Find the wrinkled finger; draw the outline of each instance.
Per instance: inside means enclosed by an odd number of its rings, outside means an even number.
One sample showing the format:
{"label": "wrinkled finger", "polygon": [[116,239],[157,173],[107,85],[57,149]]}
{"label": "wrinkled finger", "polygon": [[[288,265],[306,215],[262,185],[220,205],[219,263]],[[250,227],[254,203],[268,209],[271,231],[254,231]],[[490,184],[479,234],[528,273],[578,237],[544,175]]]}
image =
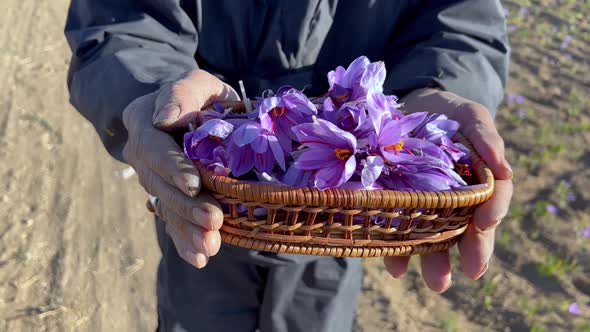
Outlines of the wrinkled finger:
{"label": "wrinkled finger", "polygon": [[448,250],[430,253],[420,256],[421,270],[423,278],[427,286],[432,290],[439,293],[446,291],[452,285],[451,274],[450,259]]}
{"label": "wrinkled finger", "polygon": [[239,96],[231,87],[205,71],[201,70],[196,70],[190,72],[183,78],[176,82],[163,87],[156,101],[156,105],[153,117],[153,124],[158,128],[168,130],[182,128],[186,128],[189,122],[193,122],[196,118],[196,113],[206,106],[216,101],[225,100],[230,100],[235,101],[239,100]]}
{"label": "wrinkled finger", "polygon": [[202,227],[208,230],[218,230],[221,226],[223,222],[223,214],[218,202],[207,193],[202,193],[194,198],[190,198],[176,188],[167,183],[158,175],[142,164],[135,167],[141,185],[145,188],[148,193],[157,197],[163,203],[168,206],[177,214],[193,223]]}
{"label": "wrinkled finger", "polygon": [[470,278],[475,280],[480,278],[488,269],[490,259],[494,249],[494,245],[495,229],[490,229],[486,231],[481,231],[473,224],[469,224],[458,245],[460,256],[460,261],[464,274]]}
{"label": "wrinkled finger", "polygon": [[191,244],[193,249],[204,254],[208,257],[215,255],[219,250],[221,239],[218,231],[209,231],[199,226],[195,225],[190,221],[178,215],[175,211],[165,204],[159,202],[157,210],[162,220],[166,222],[168,228],[172,227],[186,241]]}
{"label": "wrinkled finger", "polygon": [[126,159],[142,162],[155,172],[168,183],[178,188],[187,195],[193,197],[197,196],[201,188],[201,183],[199,173],[197,169],[192,162],[187,158],[171,136],[166,133],[151,127],[149,127],[141,131],[130,133],[128,143],[123,152]]}
{"label": "wrinkled finger", "polygon": [[395,278],[401,278],[406,274],[408,267],[410,256],[391,256],[389,257],[384,257],[384,263],[387,271]]}
{"label": "wrinkled finger", "polygon": [[513,185],[511,180],[496,180],[493,196],[486,202],[476,209],[473,217],[475,225],[481,230],[487,230],[491,228],[496,227],[507,214],[509,209],[511,199],[513,191]]}
{"label": "wrinkled finger", "polygon": [[180,231],[171,226],[167,222],[166,230],[172,239],[175,246],[180,257],[182,258],[190,264],[200,269],[206,265],[208,261],[208,256],[202,252],[198,251],[180,232]]}

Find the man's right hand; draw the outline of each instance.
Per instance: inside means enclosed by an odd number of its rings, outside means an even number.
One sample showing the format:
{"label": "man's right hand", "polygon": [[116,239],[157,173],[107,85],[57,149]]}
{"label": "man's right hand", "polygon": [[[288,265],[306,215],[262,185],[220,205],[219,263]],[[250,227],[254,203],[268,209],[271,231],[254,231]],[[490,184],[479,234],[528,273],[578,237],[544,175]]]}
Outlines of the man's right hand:
{"label": "man's right hand", "polygon": [[182,150],[167,131],[187,128],[188,123],[194,121],[198,112],[205,106],[217,101],[230,100],[239,100],[237,93],[229,86],[205,71],[197,70],[188,73],[179,81],[162,87],[159,91],[137,98],[124,110],[123,120],[128,132],[128,140],[123,152],[124,158],[137,172],[140,183],[148,193],[158,198],[154,208],[157,215],[166,222],[166,230],[172,239],[180,256],[189,263],[198,268],[205,267],[209,257],[215,255],[219,250],[221,242],[219,230],[223,222],[223,215],[219,205],[207,192],[201,192],[201,183],[198,171],[190,160],[186,158]]}

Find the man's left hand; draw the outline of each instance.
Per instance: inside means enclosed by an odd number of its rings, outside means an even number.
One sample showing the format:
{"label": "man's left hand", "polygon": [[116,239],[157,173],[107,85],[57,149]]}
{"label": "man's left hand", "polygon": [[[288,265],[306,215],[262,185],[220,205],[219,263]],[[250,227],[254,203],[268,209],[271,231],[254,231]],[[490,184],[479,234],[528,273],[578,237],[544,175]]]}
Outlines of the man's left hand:
{"label": "man's left hand", "polygon": [[[474,280],[479,279],[487,270],[494,247],[494,240],[496,227],[507,214],[513,190],[512,177],[512,171],[504,156],[504,143],[497,130],[490,112],[483,106],[449,92],[432,89],[424,89],[414,91],[404,98],[404,110],[408,113],[423,111],[444,114],[460,123],[460,131],[470,141],[492,171],[495,177],[495,190],[491,199],[477,208],[470,223],[461,238],[458,244],[461,265],[465,275]],[[449,250],[424,255],[420,257],[422,275],[428,287],[436,292],[444,292],[452,285]],[[393,277],[400,278],[406,273],[410,257],[399,256],[384,258],[386,268]]]}

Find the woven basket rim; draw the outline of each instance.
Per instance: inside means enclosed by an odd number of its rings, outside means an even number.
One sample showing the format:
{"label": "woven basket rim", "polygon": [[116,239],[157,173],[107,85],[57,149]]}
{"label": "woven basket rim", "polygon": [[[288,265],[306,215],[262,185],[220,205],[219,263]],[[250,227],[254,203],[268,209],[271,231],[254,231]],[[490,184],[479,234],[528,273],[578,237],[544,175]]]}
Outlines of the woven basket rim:
{"label": "woven basket rim", "polygon": [[[193,161],[200,172],[203,184],[206,188],[229,198],[233,198],[248,202],[255,202],[301,206],[335,206],[345,208],[450,208],[466,207],[480,204],[492,197],[494,190],[494,176],[485,162],[471,144],[462,134],[457,133],[455,138],[469,149],[475,175],[479,184],[484,184],[488,186],[455,191],[402,191],[386,189],[367,190],[363,189],[354,190],[350,189],[333,188],[322,190],[311,187],[292,187],[274,184],[235,179],[230,177],[217,175],[204,167],[197,161]],[[221,103],[225,108],[232,107],[233,112],[239,113],[245,111],[244,102],[225,102]]]}

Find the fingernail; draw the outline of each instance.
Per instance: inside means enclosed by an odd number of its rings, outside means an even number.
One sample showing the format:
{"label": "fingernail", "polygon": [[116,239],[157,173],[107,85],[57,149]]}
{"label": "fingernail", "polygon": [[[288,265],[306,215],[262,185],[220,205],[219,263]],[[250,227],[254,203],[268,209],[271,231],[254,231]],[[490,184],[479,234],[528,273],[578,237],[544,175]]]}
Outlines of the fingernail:
{"label": "fingernail", "polygon": [[478,280],[480,278],[487,272],[489,265],[489,263],[486,263],[484,267],[480,272],[474,279],[474,280]]}
{"label": "fingernail", "polygon": [[198,194],[199,182],[199,178],[193,175],[189,175],[187,180],[179,176],[173,176],[173,182],[175,183],[176,187],[180,189],[184,193],[190,197],[194,197]]}
{"label": "fingernail", "polygon": [[171,107],[166,107],[156,110],[156,113],[154,114],[153,121],[154,126],[158,127],[164,125],[166,125],[176,120],[180,117],[180,108],[177,106],[169,106]]}
{"label": "fingernail", "polygon": [[206,208],[197,208],[199,207],[193,209],[193,213],[194,221],[203,227],[209,230],[215,230],[219,228],[223,222],[223,219],[216,220],[220,214],[217,213],[213,213]]}
{"label": "fingernail", "polygon": [[192,193],[192,197],[194,197],[199,194],[201,185],[199,177],[194,175],[189,175],[187,181],[187,186],[190,193]]}
{"label": "fingernail", "polygon": [[445,289],[442,290],[438,293],[443,293],[447,291],[449,289],[450,289],[453,284],[453,281],[451,280]]}
{"label": "fingernail", "polygon": [[193,196],[189,189],[187,184],[185,180],[184,181],[181,177],[175,176],[173,176],[173,182],[174,182],[176,187],[182,191],[182,192],[191,197]]}
{"label": "fingernail", "polygon": [[207,257],[202,253],[197,253],[195,257],[196,265],[196,267],[200,269],[204,267],[207,263]]}
{"label": "fingernail", "polygon": [[492,223],[485,225],[485,227],[480,227],[480,225],[478,224],[476,224],[477,229],[478,229],[483,232],[490,230],[495,228],[501,223],[502,219],[497,219],[492,222]]}

